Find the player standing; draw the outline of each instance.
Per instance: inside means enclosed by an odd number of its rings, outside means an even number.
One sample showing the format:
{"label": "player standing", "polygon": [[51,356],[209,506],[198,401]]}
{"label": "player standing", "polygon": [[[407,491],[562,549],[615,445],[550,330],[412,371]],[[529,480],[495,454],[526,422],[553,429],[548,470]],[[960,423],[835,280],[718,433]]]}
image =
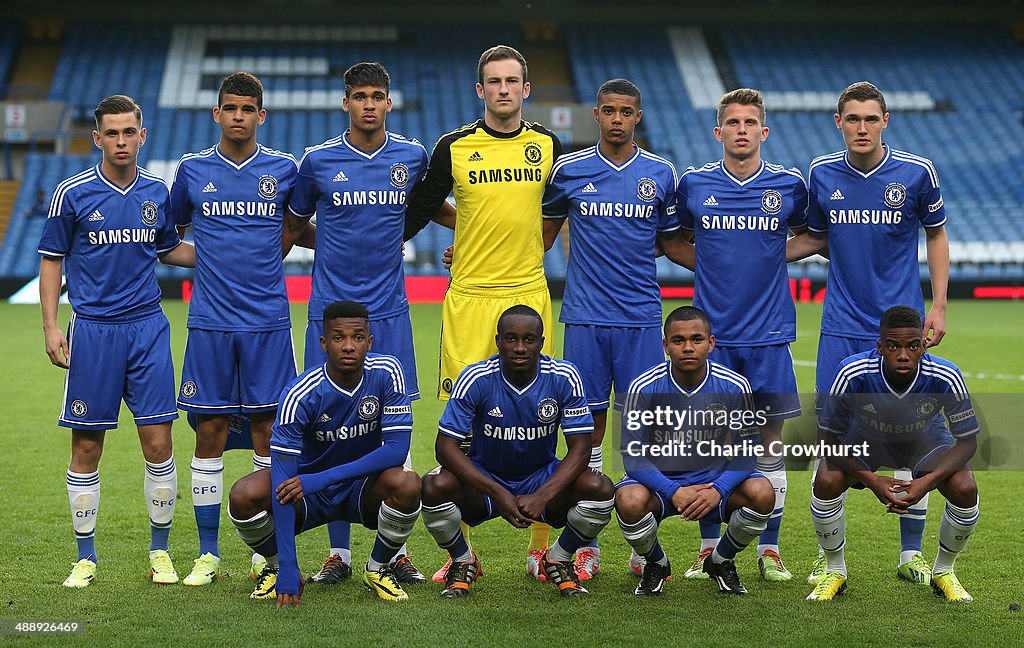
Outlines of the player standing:
{"label": "player standing", "polygon": [[[905,515],[930,491],[937,488],[947,501],[939,527],[938,552],[929,579],[936,594],[949,601],[972,601],[954,573],[954,561],[973,533],[979,516],[977,483],[967,462],[975,454],[980,427],[961,373],[954,364],[926,353],[921,317],[916,308],[895,305],[882,315],[876,350],[854,354],[842,361],[823,407],[818,426],[825,442],[836,451],[822,460],[816,469],[811,505],[812,521],[827,562],[826,573],[806,599],[814,601],[830,600],[846,590],[847,574],[844,553],[846,538],[845,500],[848,487],[869,488],[889,512]],[[881,467],[911,466],[911,479],[892,478],[874,473]],[[860,455],[842,452],[861,445],[865,448]]]}
{"label": "player standing", "polygon": [[[176,470],[172,454],[171,422],[178,417],[174,402],[174,379],[168,322],[160,306],[160,290],[154,270],[156,261],[190,268],[196,262],[193,246],[181,243],[168,210],[168,190],[162,179],[137,165],[137,156],[146,139],[141,109],[129,96],[115,95],[101,100],[94,112],[96,127],[92,139],[103,155],[101,163],[60,183],[55,189],[39,245],[41,258],[39,290],[46,352],[52,364],[67,370],[59,426],[71,428],[71,459],[66,480],[79,557],[63,586],[74,588],[88,587],[96,578],[95,528],[100,496],[99,464],[107,430],[116,427],[122,397],[134,416],[146,466],[143,488],[151,523],[150,575],[154,583],[169,584],[179,581],[167,551],[177,489]],[[63,270],[67,272],[68,295],[73,311],[66,335],[58,328],[57,317]]]}
{"label": "player standing", "polygon": [[[815,389],[818,396],[828,393],[841,360],[851,355],[876,348],[876,326],[886,308],[899,304],[912,305],[924,318],[924,305],[918,266],[918,229],[924,227],[933,304],[923,322],[926,346],[937,346],[946,332],[947,287],[949,270],[948,240],[944,225],[946,219],[936,171],[930,160],[892,148],[881,141],[889,119],[883,94],[868,81],[850,84],[839,97],[835,122],[846,143],[846,150],[819,157],[811,163],[808,178],[809,187],[808,232],[791,239],[787,255],[790,262],[827,249],[830,260],[818,350]],[[928,495],[900,517],[901,545],[898,574],[901,579],[927,585],[932,570],[921,554]],[[824,559],[820,556],[807,582],[816,583],[824,572]],[[896,474],[906,480],[906,470]]]}
{"label": "player standing", "polygon": [[411,534],[420,511],[420,478],[401,464],[408,454],[412,427],[412,412],[401,365],[394,357],[369,353],[373,341],[367,308],[353,302],[335,302],[322,311],[323,333],[319,342],[328,360],[307,370],[286,387],[271,439],[272,468],[240,478],[231,489],[229,514],[242,540],[268,559],[250,598],[277,600],[278,607],[299,606],[302,584],[296,558],[295,535],[335,519],[359,523],[378,532],[362,579],[365,586],[384,600],[397,601],[408,599],[388,563]]}
{"label": "player standing", "polygon": [[[767,449],[781,439],[784,420],[800,416],[801,411],[790,345],[796,338],[796,315],[786,267],[786,244],[789,231],[802,232],[806,226],[807,188],[799,171],[763,161],[759,146],[769,137],[763,95],[757,90],[743,88],[726,93],[719,102],[714,137],[723,144],[723,160],[688,169],[678,181],[677,208],[683,229],[692,231],[696,250],[694,306],[705,310],[718,331],[711,359],[745,376],[754,391],[756,407],[767,416],[759,431],[761,441]],[[768,478],[776,494],[775,508],[757,548],[759,572],[766,581],[783,581],[793,578],[780,557],[779,536],[787,486],[784,458],[767,453],[757,459],[757,470]],[[719,542],[720,525],[707,521],[701,522],[701,552],[686,574],[686,578],[705,578],[701,565]]]}
{"label": "player standing", "polygon": [[[499,354],[467,367],[459,376],[440,422],[435,451],[441,466],[423,478],[423,520],[428,530],[453,561],[447,572],[442,597],[464,597],[478,576],[480,564],[459,527],[463,520],[474,526],[499,515],[515,527],[524,529],[534,520],[565,528],[553,546],[540,559],[548,580],[555,583],[563,597],[589,593],[580,584],[573,565],[574,552],[595,538],[610,520],[614,493],[610,480],[598,471],[587,469],[593,425],[579,373],[572,364],[540,354],[545,341],[542,317],[533,309],[522,304],[507,309],[499,318],[495,340]],[[559,426],[567,443],[565,459],[555,458]],[[459,446],[468,439],[470,444],[467,456]]]}
{"label": "player standing", "polygon": [[[634,593],[638,596],[660,595],[671,572],[670,563],[657,538],[659,521],[678,514],[685,520],[729,524],[701,568],[714,581],[722,594],[747,595],[735,569],[735,556],[764,531],[775,504],[771,484],[755,468],[755,459],[744,449],[756,446],[757,428],[750,385],[743,376],[708,358],[716,343],[707,315],[697,307],[683,306],[670,313],[664,324],[664,349],[669,358],[639,375],[630,386],[623,409],[621,449],[627,476],[616,486],[616,511],[625,540],[645,559],[641,579]],[[672,411],[683,424],[644,422],[659,411]],[[714,449],[739,448],[731,459],[715,453]],[[677,448],[676,454],[646,451]]]}
{"label": "player standing", "polygon": [[[456,378],[467,365],[489,357],[493,350],[490,334],[502,312],[513,305],[526,304],[540,313],[547,330],[552,330],[551,302],[542,262],[544,250],[542,207],[543,193],[553,165],[563,148],[556,135],[538,124],[522,120],[522,103],[531,94],[526,59],[513,47],[498,45],[483,52],[478,62],[477,95],[485,104],[484,118],[441,137],[433,150],[425,180],[412,194],[406,217],[405,240],[412,238],[437,212],[450,193],[454,193],[456,205],[454,252],[450,283],[443,301],[438,398],[448,400]],[[526,569],[536,578],[543,578],[539,560],[548,543],[548,527],[538,524],[532,530]],[[555,351],[552,338],[542,351],[549,355]],[[444,566],[434,577],[441,577]]]}
{"label": "player standing", "polygon": [[[257,144],[256,130],[265,120],[262,83],[250,73],[236,72],[222,80],[213,117],[222,132],[219,145],[181,157],[171,190],[171,211],[180,231],[193,226],[197,260],[195,286],[189,308],[188,335],[178,401],[179,408],[197,415],[195,454],[191,464],[193,501],[199,536],[199,556],[183,584],[197,586],[209,584],[221,574],[218,535],[223,487],[223,457],[231,414],[247,414],[251,421],[254,470],[270,467],[269,437],[282,387],[296,375],[289,309],[281,251],[285,207],[295,182],[297,165],[292,156]],[[253,556],[252,577],[261,572],[261,556]]]}
{"label": "player standing", "polygon": [[[670,162],[636,146],[633,135],[643,113],[639,88],[627,79],[612,79],[599,87],[594,115],[601,137],[596,145],[559,158],[552,171],[543,203],[545,247],[549,249],[565,219],[569,218],[570,242],[565,292],[559,320],[565,324],[563,357],[578,366],[594,421],[590,468],[602,470],[602,443],[605,433],[610,391],[614,381],[617,411],[630,382],[641,372],[664,359],[661,330],[662,308],[653,249],[680,230],[675,214],[676,171]],[[580,550],[575,565],[580,580],[589,580],[600,569],[600,550],[596,543]]]}
{"label": "player standing", "polygon": [[[285,244],[314,232],[316,250],[306,335],[304,367],[308,369],[323,363],[326,358],[318,341],[324,326],[320,319],[325,307],[337,299],[353,300],[368,307],[377,352],[398,357],[403,367],[411,400],[420,398],[409,308],[405,290],[402,241],[409,191],[422,180],[429,158],[421,143],[387,131],[385,123],[392,106],[389,72],[379,63],[361,62],[344,72],[345,92],[342,108],[348,115],[349,127],[344,133],[306,151],[300,163],[298,179],[290,201]],[[329,522],[330,554],[319,572],[309,581],[325,584],[335,583],[351,574],[350,528],[347,522]],[[393,569],[399,581],[409,583],[425,581],[425,577],[416,569],[403,546]],[[318,221],[315,227],[307,222],[315,213]]]}

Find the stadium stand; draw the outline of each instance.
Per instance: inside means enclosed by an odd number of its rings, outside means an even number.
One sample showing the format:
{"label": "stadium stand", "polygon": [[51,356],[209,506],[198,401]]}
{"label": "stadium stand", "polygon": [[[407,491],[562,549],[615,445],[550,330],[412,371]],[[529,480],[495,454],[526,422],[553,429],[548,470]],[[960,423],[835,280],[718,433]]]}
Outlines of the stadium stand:
{"label": "stadium stand", "polygon": [[97,160],[87,156],[60,156],[31,153],[27,156],[21,190],[15,203],[13,214],[0,254],[0,276],[31,276],[38,271],[39,259],[36,250],[38,241],[42,231],[43,219],[29,217],[37,192],[43,190],[47,204],[52,195],[52,190],[60,181]]}
{"label": "stadium stand", "polygon": [[[938,168],[948,213],[954,276],[963,269],[970,278],[1021,278],[1020,241],[1024,240],[1024,194],[1015,180],[1024,162],[1020,145],[1024,132],[1021,119],[1000,120],[1000,129],[978,128],[978,113],[1019,115],[1024,102],[1024,51],[1004,26],[988,26],[873,29],[870,35],[857,34],[860,45],[856,59],[833,45],[845,39],[833,30],[734,28],[724,31],[671,28],[667,31],[600,27],[574,27],[566,30],[580,101],[591,101],[590,94],[604,79],[621,74],[635,80],[645,92],[644,134],[653,149],[685,166],[721,157],[720,147],[709,135],[715,119],[712,105],[726,88],[721,79],[729,78],[734,86],[758,87],[766,92],[771,133],[763,151],[766,158],[804,171],[815,156],[843,148],[832,122],[835,97],[847,83],[867,77],[888,93],[892,115],[886,142],[930,157]],[[600,47],[615,35],[637,45],[636,56]],[[826,266],[813,260],[791,274],[823,280]],[[658,270],[669,277],[680,270],[665,263]],[[682,84],[664,83],[681,77]],[[779,42],[795,44],[779,49]]]}
{"label": "stadium stand", "polygon": [[[753,29],[732,30],[722,37],[740,84],[758,84],[767,92],[787,90],[829,91],[833,97],[837,92],[834,79],[871,78],[880,88],[919,91],[932,97],[935,110],[903,110],[894,105],[886,139],[895,146],[930,157],[937,167],[949,217],[948,227],[951,241],[991,243],[1022,239],[1023,194],[1017,181],[1024,160],[1019,142],[1024,138],[1024,126],[1019,119],[1000,120],[999,129],[986,128],[976,117],[980,114],[1014,115],[1024,106],[1024,59],[1021,48],[1004,28],[930,27],[926,29],[896,28],[878,29],[859,36],[859,56],[851,57],[834,48],[835,36],[823,30],[782,29],[770,35]],[[826,115],[794,112],[775,120],[776,132],[782,138],[770,140],[782,161],[793,165],[819,154],[841,148],[843,142],[823,122]],[[795,45],[766,59],[761,54],[779,37]],[[978,262],[969,254],[964,261]]]}
{"label": "stadium stand", "polygon": [[[751,86],[766,91],[771,136],[764,148],[765,158],[805,171],[812,157],[843,148],[832,121],[835,97],[849,82],[870,78],[888,94],[892,116],[886,142],[931,158],[936,163],[947,208],[954,278],[1024,280],[1024,189],[1017,180],[1024,163],[1024,139],[1024,49],[1003,25],[888,27],[857,32],[857,57],[834,44],[848,39],[841,29],[731,27],[727,30],[691,26],[563,25],[559,33],[571,70],[576,100],[589,104],[598,85],[610,77],[627,76],[643,89],[645,112],[640,135],[647,148],[674,161],[678,170],[721,157],[720,145],[713,140],[714,104],[726,87]],[[343,129],[341,71],[357,60],[382,60],[393,74],[396,109],[388,118],[389,129],[420,139],[429,149],[439,135],[478,118],[481,108],[473,90],[477,54],[498,41],[521,46],[523,38],[517,27],[489,25],[439,25],[426,30],[403,26],[298,28],[291,26],[147,26],[124,32],[122,48],[133,53],[132,58],[110,59],[104,30],[91,25],[70,25],[48,98],[68,102],[77,118],[87,120],[98,98],[117,92],[132,94],[144,107],[150,137],[140,159],[144,166],[169,180],[179,155],[215,143],[218,131],[209,114],[221,76],[238,68],[260,74],[267,88],[268,123],[260,132],[263,144],[301,156],[303,149],[337,134]],[[99,158],[34,154],[28,156],[24,178],[0,257],[0,276],[31,276],[38,268],[35,247],[41,223],[26,217],[40,189],[48,194],[59,180]],[[439,254],[451,241],[451,233],[433,224],[418,236],[405,264],[409,275],[440,274]],[[17,26],[0,25],[0,74],[15,56]],[[564,247],[557,244],[544,260],[551,278],[565,276]],[[791,269],[791,276],[824,280],[826,265],[811,260]],[[674,281],[689,281],[693,274],[660,258],[659,277]],[[999,115],[999,128],[991,128],[978,115]],[[630,48],[610,48],[606,44],[626,40]],[[179,269],[161,268],[160,273],[178,273]]]}

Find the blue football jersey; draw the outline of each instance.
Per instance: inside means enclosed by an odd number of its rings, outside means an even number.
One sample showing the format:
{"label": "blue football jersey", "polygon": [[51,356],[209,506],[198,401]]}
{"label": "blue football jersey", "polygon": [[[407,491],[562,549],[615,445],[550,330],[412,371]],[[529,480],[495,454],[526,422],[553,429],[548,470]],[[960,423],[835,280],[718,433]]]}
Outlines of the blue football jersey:
{"label": "blue football jersey", "polygon": [[656,234],[672,232],[680,228],[675,213],[674,189],[676,180],[675,168],[668,161],[637,147],[633,156],[618,166],[600,152],[598,145],[560,157],[554,166],[544,195],[543,212],[545,218],[569,218],[570,245],[566,284],[559,320],[564,323],[633,327],[659,326],[663,317],[654,254]]}
{"label": "blue football jersey", "polygon": [[299,474],[317,473],[359,459],[382,445],[384,433],[411,435],[412,427],[411,402],[406,394],[403,371],[398,360],[391,356],[369,353],[366,358],[362,380],[354,389],[347,390],[331,379],[325,364],[309,369],[290,383],[283,391],[278,415],[272,429],[271,450],[297,456]]}
{"label": "blue football jersey", "polygon": [[250,158],[239,164],[223,155],[217,146],[180,158],[171,189],[171,208],[176,224],[181,227],[192,226],[196,255],[195,284],[189,308],[188,328],[227,331],[269,331],[290,328],[290,313],[284,277],[281,244],[285,207],[295,183],[297,166],[293,156],[260,145]]}
{"label": "blue football jersey", "polygon": [[579,373],[572,363],[541,355],[537,377],[523,388],[514,387],[502,374],[499,356],[495,355],[488,359],[468,366],[460,373],[439,423],[439,433],[462,441],[472,434],[468,457],[490,472],[508,481],[521,479],[556,459],[557,432],[560,425],[564,436],[593,432],[593,422]]}
{"label": "blue football jersey", "polygon": [[140,167],[134,181],[123,189],[105,178],[99,164],[63,181],[55,189],[38,248],[40,255],[64,259],[63,269],[66,276],[69,300],[77,315],[94,318],[143,317],[159,311],[161,293],[155,272],[157,257],[175,248],[180,242],[169,212],[167,186],[161,178]]}
{"label": "blue football jersey", "polygon": [[830,262],[821,328],[822,333],[872,340],[878,334],[878,324],[884,311],[895,305],[914,306],[924,317],[924,305],[918,263],[918,233],[920,227],[931,228],[943,225],[946,219],[936,171],[930,160],[885,146],[885,157],[871,171],[863,172],[850,165],[844,151],[820,157],[811,162],[808,179],[809,191],[808,228],[816,232],[827,232]]}
{"label": "blue football jersey", "polygon": [[[657,490],[670,499],[679,487],[728,480],[733,487],[754,471],[755,458],[750,449],[759,443],[750,383],[740,374],[712,361],[707,361],[707,371],[703,382],[691,391],[684,388],[673,377],[670,360],[646,370],[631,383],[623,407],[622,417],[621,450],[626,474],[653,490]],[[747,453],[728,458],[719,451],[727,446],[745,449]]]}
{"label": "blue football jersey", "polygon": [[900,443],[915,444],[925,438],[931,426],[947,420],[950,433],[957,438],[964,438],[979,434],[980,428],[964,380],[958,368],[949,361],[926,353],[921,358],[917,374],[910,385],[899,393],[889,385],[884,376],[884,362],[877,350],[851,355],[843,360],[819,418],[819,428],[841,438],[849,434],[864,439],[877,439]]}
{"label": "blue football jersey", "polygon": [[410,191],[423,178],[428,162],[428,154],[420,142],[387,132],[384,143],[375,152],[367,153],[350,144],[347,132],[307,150],[300,163],[298,184],[289,204],[290,211],[299,218],[317,217],[317,231],[309,311],[309,320],[321,320],[324,307],[340,299],[356,301],[366,306],[372,319],[383,319],[409,311],[405,290],[402,251],[405,212]]}
{"label": "blue football jersey", "polygon": [[677,208],[682,227],[694,231],[696,254],[694,305],[704,310],[709,316],[717,342],[727,346],[757,346],[793,342],[796,337],[796,316],[786,265],[786,243],[789,229],[806,226],[807,188],[799,171],[762,161],[759,170],[744,180],[736,179],[719,160],[697,169],[689,168],[680,178],[677,191]]}

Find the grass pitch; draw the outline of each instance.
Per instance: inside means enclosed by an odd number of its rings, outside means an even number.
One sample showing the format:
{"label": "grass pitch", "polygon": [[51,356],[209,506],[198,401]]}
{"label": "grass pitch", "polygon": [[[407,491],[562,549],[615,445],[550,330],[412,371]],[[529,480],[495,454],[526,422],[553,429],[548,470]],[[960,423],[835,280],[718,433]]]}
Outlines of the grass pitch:
{"label": "grass pitch", "polygon": [[[810,473],[792,463],[781,541],[782,554],[795,577],[790,583],[768,584],[757,577],[754,550],[740,554],[737,567],[751,595],[742,599],[722,598],[707,581],[687,581],[680,576],[696,553],[698,528],[671,519],[662,526],[661,538],[677,573],[660,599],[638,600],[631,594],[636,581],[625,569],[629,549],[614,522],[601,535],[603,569],[586,600],[561,601],[552,586],[531,581],[523,574],[527,534],[496,520],[475,529],[472,538],[486,571],[467,600],[441,601],[435,583],[410,587],[408,604],[386,604],[364,589],[357,579],[373,539],[369,530],[353,529],[356,576],[341,586],[307,586],[300,610],[278,610],[266,602],[249,600],[248,550],[237,537],[222,508],[221,553],[229,575],[210,587],[154,586],[147,580],[148,525],[142,495],[143,461],[129,413],[123,410],[120,429],[109,432],[101,468],[102,492],[97,532],[99,581],[83,591],[60,587],[76,555],[64,479],[69,457],[69,433],[55,426],[64,375],[45,359],[37,307],[0,305],[2,357],[8,373],[0,388],[7,423],[0,438],[2,510],[0,531],[0,643],[5,645],[56,644],[118,645],[208,643],[226,646],[299,645],[614,645],[618,644],[763,645],[844,644],[922,646],[949,642],[996,645],[1017,643],[1024,629],[1024,615],[1009,608],[1024,597],[1019,578],[1024,565],[1020,545],[1021,508],[1015,494],[1024,491],[1019,425],[1024,397],[1024,350],[1019,343],[1024,306],[1014,302],[957,302],[950,305],[949,334],[937,352],[962,366],[973,395],[1001,403],[1008,413],[988,417],[996,443],[985,450],[1002,470],[979,470],[982,518],[969,547],[957,562],[957,572],[976,600],[970,605],[945,605],[926,588],[897,581],[898,525],[867,492],[853,492],[847,502],[849,591],[832,604],[811,605],[803,600],[810,589],[802,582],[818,549],[808,514]],[[435,397],[440,305],[413,305],[422,399],[415,404],[414,465],[421,474],[433,466],[433,441],[442,407]],[[187,473],[195,438],[182,417],[174,427],[179,496],[170,548],[179,576],[187,575],[198,548]],[[799,339],[793,346],[799,383],[806,393],[812,389],[820,305],[798,306]],[[85,634],[67,637],[17,637],[9,632],[13,621],[55,621],[64,619],[85,622]],[[299,537],[299,563],[305,575],[317,570],[327,551],[326,531],[315,530]],[[420,524],[409,543],[416,562],[424,572],[432,572],[445,558]],[[167,302],[177,368],[183,355],[187,307],[179,302]],[[933,560],[943,499],[933,494],[925,537],[925,556]],[[252,470],[249,452],[226,454],[225,485]],[[301,357],[305,304],[292,308],[296,348]],[[813,429],[813,417],[787,425],[787,440]],[[606,466],[613,453],[609,437],[605,447]]]}

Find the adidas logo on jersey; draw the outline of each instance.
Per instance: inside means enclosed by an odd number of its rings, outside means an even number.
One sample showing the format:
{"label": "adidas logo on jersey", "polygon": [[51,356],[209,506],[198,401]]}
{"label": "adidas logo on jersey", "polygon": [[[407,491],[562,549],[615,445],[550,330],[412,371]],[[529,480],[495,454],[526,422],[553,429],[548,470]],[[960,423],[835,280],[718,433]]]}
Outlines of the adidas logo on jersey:
{"label": "adidas logo on jersey", "polygon": [[597,189],[592,182],[588,182],[586,186],[582,189],[582,193],[597,193]]}
{"label": "adidas logo on jersey", "polygon": [[497,405],[489,411],[486,415],[493,417],[503,417],[503,413]]}
{"label": "adidas logo on jersey", "polygon": [[100,221],[104,220],[104,216],[96,209],[87,219],[89,222],[93,222]]}
{"label": "adidas logo on jersey", "polygon": [[318,422],[323,423],[328,423],[332,420],[331,419],[330,415],[326,414],[323,414],[319,417]]}
{"label": "adidas logo on jersey", "polygon": [[483,157],[478,153],[480,152],[474,152],[468,159],[468,161],[472,162],[476,162],[483,161]]}
{"label": "adidas logo on jersey", "polygon": [[215,186],[211,181],[203,188],[202,193],[210,193],[217,192],[217,188]]}
{"label": "adidas logo on jersey", "polygon": [[877,410],[875,408],[872,403],[869,403],[862,407],[863,410],[876,414],[877,414]]}
{"label": "adidas logo on jersey", "polygon": [[716,199],[713,195],[711,195],[704,201],[703,205],[706,206],[718,206],[718,203]]}
{"label": "adidas logo on jersey", "polygon": [[333,182],[346,182],[349,180],[343,171],[339,171],[337,175],[333,178]]}
{"label": "adidas logo on jersey", "polygon": [[835,201],[845,200],[845,198],[841,191],[837,188],[831,195],[830,200]]}

